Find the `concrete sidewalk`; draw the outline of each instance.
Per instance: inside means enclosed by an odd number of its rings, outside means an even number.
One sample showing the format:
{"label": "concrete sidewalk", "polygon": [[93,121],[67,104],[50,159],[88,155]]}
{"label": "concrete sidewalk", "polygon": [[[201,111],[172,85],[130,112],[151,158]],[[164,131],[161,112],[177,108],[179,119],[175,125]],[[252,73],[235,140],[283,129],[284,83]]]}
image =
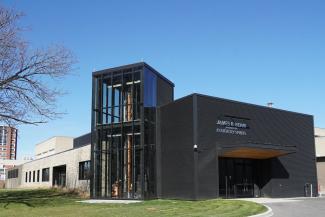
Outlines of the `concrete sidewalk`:
{"label": "concrete sidewalk", "polygon": [[140,200],[98,200],[93,199],[89,200],[77,201],[78,202],[84,203],[97,204],[101,203],[112,204],[128,204],[135,203],[144,202]]}
{"label": "concrete sidewalk", "polygon": [[240,200],[250,201],[262,204],[267,206],[271,208],[273,213],[273,217],[306,217],[310,216],[317,217],[325,217],[325,198],[323,197],[305,198],[307,197],[300,197],[298,198],[246,198]]}
{"label": "concrete sidewalk", "polygon": [[249,201],[261,204],[278,203],[283,203],[298,202],[303,200],[303,198],[240,198],[235,200],[240,200]]}

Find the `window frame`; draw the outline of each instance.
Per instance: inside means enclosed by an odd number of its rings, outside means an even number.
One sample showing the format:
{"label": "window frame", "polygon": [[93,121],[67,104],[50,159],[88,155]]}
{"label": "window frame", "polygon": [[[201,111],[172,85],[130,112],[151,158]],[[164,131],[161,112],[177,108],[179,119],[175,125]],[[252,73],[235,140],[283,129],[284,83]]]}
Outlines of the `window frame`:
{"label": "window frame", "polygon": [[40,170],[37,170],[37,182],[39,182],[40,178]]}
{"label": "window frame", "polygon": [[[85,161],[83,161],[79,162],[79,175],[78,179],[81,180],[90,180],[91,161],[89,160]],[[87,169],[88,171],[85,170],[85,165],[88,164],[88,168]]]}
{"label": "window frame", "polygon": [[18,169],[12,169],[14,170],[9,170],[8,173],[8,179],[18,178],[18,172],[19,174]]}
{"label": "window frame", "polygon": [[[42,182],[49,182],[50,178],[50,169],[48,166],[47,168],[43,168],[42,171]],[[45,172],[45,171],[48,171],[46,175]]]}

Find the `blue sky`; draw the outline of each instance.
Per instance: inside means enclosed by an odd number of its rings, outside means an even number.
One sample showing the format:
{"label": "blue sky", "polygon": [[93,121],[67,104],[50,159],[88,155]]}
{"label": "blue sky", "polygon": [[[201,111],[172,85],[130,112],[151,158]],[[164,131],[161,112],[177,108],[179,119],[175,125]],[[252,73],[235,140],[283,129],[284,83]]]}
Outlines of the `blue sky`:
{"label": "blue sky", "polygon": [[307,0],[303,1],[263,0],[189,1],[191,0],[137,1],[110,0],[104,1],[73,1],[9,0],[0,2],[5,6],[14,8],[27,14],[19,23],[30,29],[24,33],[24,37],[28,40],[33,48],[42,47],[55,43],[63,44],[72,50],[78,59],[77,69],[72,76],[56,84],[69,93],[58,100],[59,110],[68,113],[60,119],[38,126],[19,126],[18,157],[33,154],[35,144],[55,135],[77,136],[90,131],[91,71],[97,70],[144,60],[175,83],[175,99],[195,92],[262,105],[270,101],[275,102],[275,107],[314,115],[316,126],[325,127],[325,1]]}

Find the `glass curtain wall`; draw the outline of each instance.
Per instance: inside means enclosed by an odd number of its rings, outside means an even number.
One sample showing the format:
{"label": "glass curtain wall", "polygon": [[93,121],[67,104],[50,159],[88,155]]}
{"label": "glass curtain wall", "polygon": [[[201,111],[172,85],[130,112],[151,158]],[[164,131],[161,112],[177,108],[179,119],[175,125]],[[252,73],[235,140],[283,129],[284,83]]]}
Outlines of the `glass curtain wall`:
{"label": "glass curtain wall", "polygon": [[146,198],[152,198],[156,197],[156,168],[155,170],[156,162],[156,148],[155,144],[156,140],[156,117],[157,95],[157,75],[149,70],[150,69],[145,68],[144,71],[144,193]]}
{"label": "glass curtain wall", "polygon": [[130,199],[139,199],[152,198],[156,197],[155,162],[155,144],[157,92],[157,79],[156,74],[152,72],[145,67],[139,66],[97,75],[93,79],[93,92],[92,135],[92,159],[93,167],[91,190],[92,188],[92,197],[97,198]]}

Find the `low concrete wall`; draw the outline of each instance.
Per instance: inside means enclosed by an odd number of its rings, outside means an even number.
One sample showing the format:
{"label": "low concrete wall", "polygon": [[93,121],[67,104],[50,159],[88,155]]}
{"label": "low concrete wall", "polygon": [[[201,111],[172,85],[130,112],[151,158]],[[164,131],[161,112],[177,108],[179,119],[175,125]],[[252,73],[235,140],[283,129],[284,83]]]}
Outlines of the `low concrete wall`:
{"label": "low concrete wall", "polygon": [[1,189],[5,188],[5,181],[0,181],[0,189]]}
{"label": "low concrete wall", "polygon": [[325,193],[325,162],[317,162],[317,174],[318,178],[319,192]]}

